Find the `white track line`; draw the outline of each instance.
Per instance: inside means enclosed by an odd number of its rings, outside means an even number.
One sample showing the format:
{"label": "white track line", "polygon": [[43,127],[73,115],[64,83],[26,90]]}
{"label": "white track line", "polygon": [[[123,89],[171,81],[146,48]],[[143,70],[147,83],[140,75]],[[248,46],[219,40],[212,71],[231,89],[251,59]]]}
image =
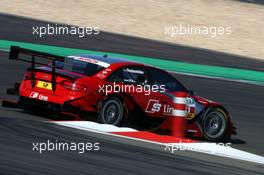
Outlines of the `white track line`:
{"label": "white track line", "polygon": [[[213,155],[225,157],[241,160],[257,163],[264,164],[264,157],[244,151],[239,150],[231,147],[229,146],[218,145],[215,143],[207,143],[203,142],[197,143],[170,143],[166,144],[158,142],[141,139],[126,136],[118,135],[110,133],[108,132],[130,132],[137,131],[131,128],[127,128],[119,127],[109,125],[94,123],[96,122],[82,121],[55,121],[51,123],[54,123],[60,125],[77,129],[82,130],[98,133],[106,135],[110,135],[116,137],[124,138],[134,140],[150,143],[159,145],[164,146],[164,150],[168,145],[172,146],[175,150],[175,146],[179,151],[181,149],[194,151]],[[172,150],[165,150],[169,153],[173,153]]]}
{"label": "white track line", "polygon": [[0,47],[0,51],[9,52],[11,50],[7,49],[1,49]]}
{"label": "white track line", "polygon": [[131,128],[123,127],[118,127],[113,125],[107,124],[100,124],[95,122],[87,121],[51,121],[54,123],[67,126],[80,128],[84,129],[88,129],[94,131],[99,131],[104,133],[105,132],[133,132],[138,130],[136,130]]}

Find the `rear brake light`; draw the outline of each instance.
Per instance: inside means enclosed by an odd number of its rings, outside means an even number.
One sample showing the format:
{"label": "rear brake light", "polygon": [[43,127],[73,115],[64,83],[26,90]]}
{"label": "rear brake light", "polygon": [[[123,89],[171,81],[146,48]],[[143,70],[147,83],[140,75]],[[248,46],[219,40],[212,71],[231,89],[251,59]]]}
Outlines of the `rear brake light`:
{"label": "rear brake light", "polygon": [[69,81],[63,81],[60,83],[64,88],[79,92],[85,92],[87,88],[84,86],[80,84]]}

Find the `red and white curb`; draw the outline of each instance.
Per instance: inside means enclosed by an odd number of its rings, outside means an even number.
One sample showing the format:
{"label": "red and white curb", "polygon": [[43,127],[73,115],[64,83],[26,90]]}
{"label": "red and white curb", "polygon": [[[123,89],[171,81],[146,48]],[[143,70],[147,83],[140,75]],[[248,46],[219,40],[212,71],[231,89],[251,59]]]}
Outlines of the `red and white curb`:
{"label": "red and white curb", "polygon": [[187,150],[199,152],[219,156],[237,159],[240,160],[248,161],[256,163],[264,164],[264,157],[244,151],[236,149],[231,147],[231,145],[211,143],[201,142],[197,142],[190,139],[180,139],[175,137],[169,136],[160,135],[149,132],[143,131],[138,131],[134,129],[130,128],[122,127],[117,127],[112,125],[102,124],[86,121],[52,121],[52,123],[81,130],[82,130],[109,135],[141,141],[155,144],[164,145],[164,150],[171,153],[182,150]]}

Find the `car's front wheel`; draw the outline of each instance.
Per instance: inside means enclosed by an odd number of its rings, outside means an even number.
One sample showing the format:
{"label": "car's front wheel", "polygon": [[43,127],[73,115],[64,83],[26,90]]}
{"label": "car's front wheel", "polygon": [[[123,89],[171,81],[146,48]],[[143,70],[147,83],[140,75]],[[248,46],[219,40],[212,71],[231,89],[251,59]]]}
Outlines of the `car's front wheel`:
{"label": "car's front wheel", "polygon": [[99,121],[104,124],[109,124],[113,125],[118,126],[122,123],[124,116],[124,108],[120,99],[116,97],[110,97],[105,100],[104,101],[101,106],[99,112]]}
{"label": "car's front wheel", "polygon": [[226,113],[221,109],[217,108],[214,108],[209,111],[208,111],[204,117],[203,122],[203,128],[204,136],[207,140],[212,141],[223,141],[226,137],[226,133],[228,126],[228,122]]}

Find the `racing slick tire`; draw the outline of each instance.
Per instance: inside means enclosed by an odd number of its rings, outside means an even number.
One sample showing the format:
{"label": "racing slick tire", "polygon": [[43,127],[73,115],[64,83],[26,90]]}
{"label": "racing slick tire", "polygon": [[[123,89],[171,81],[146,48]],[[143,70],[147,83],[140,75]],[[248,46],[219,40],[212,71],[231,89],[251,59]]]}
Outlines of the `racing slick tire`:
{"label": "racing slick tire", "polygon": [[205,139],[206,139],[210,141],[225,141],[227,137],[226,138],[226,134],[228,127],[228,122],[226,113],[221,109],[219,108],[211,108],[205,115],[202,124]]}
{"label": "racing slick tire", "polygon": [[105,124],[109,124],[113,125],[118,126],[122,123],[124,116],[124,108],[120,99],[116,97],[110,97],[103,101],[103,102],[100,109],[99,110],[99,122]]}

